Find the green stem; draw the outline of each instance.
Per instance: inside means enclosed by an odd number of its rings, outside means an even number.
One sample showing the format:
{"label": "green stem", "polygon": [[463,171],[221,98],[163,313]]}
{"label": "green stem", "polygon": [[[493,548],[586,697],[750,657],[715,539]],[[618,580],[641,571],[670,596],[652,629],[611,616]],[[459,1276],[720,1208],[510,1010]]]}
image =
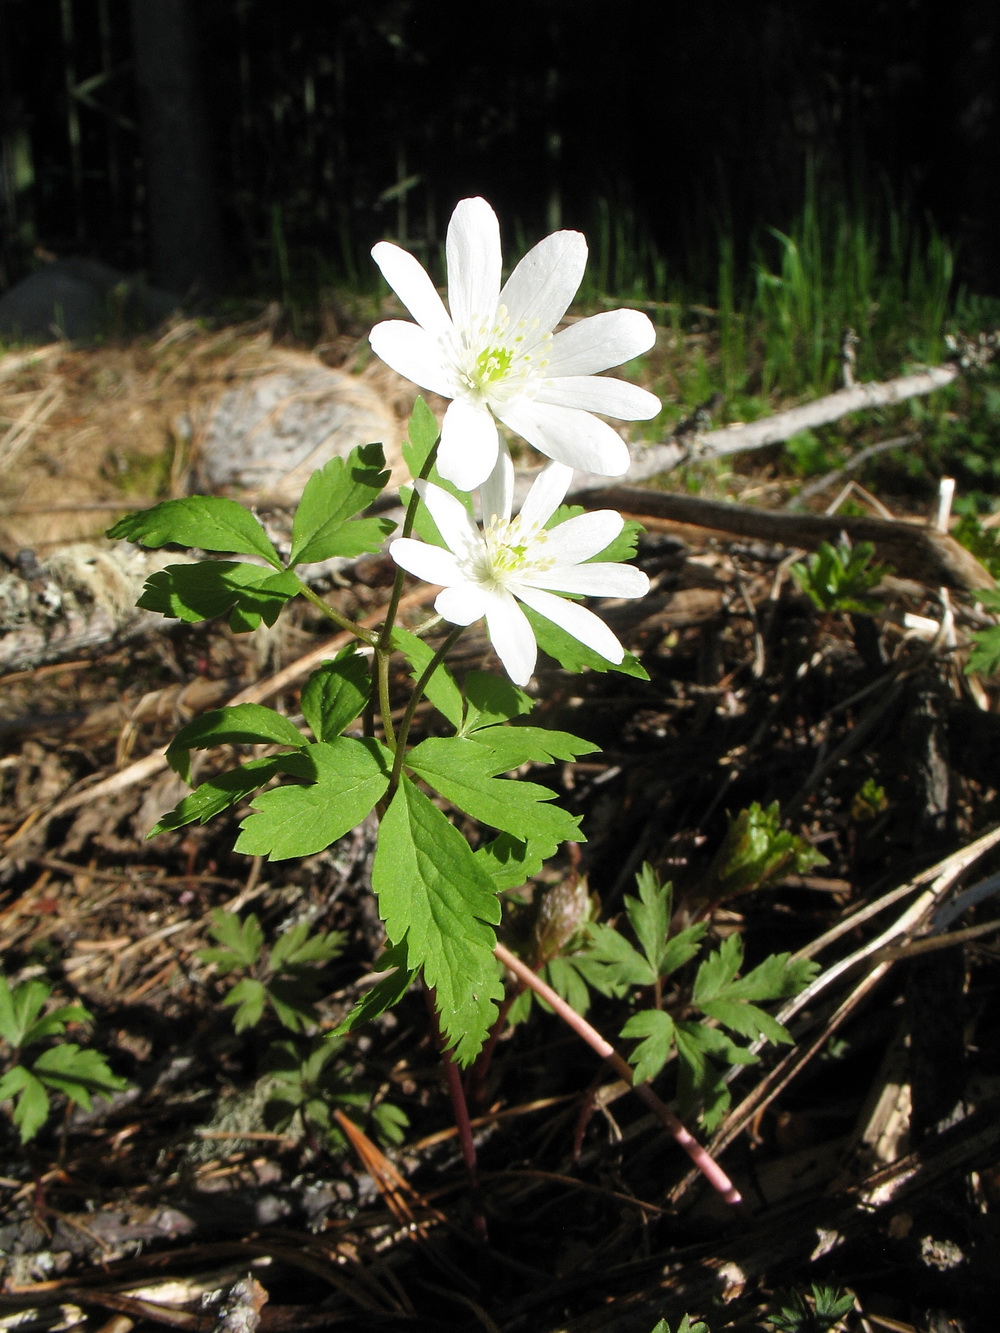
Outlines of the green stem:
{"label": "green stem", "polygon": [[[392,633],[405,581],[405,571],[398,566],[382,629],[377,637],[372,639],[374,650],[374,688],[365,715],[364,723],[366,735],[374,731],[375,694],[382,717],[384,738],[389,749],[396,752],[397,743],[392,724],[389,691],[389,661],[392,651]],[[409,538],[412,533],[420,498],[414,487],[407,506],[401,532],[401,538]],[[433,467],[440,440],[439,435],[422,466],[419,479],[426,479]]]}
{"label": "green stem", "polygon": [[353,634],[362,642],[373,649],[378,641],[375,634],[330,607],[323,599],[304,583],[301,582],[300,592],[306,599],[342,629]]}
{"label": "green stem", "polygon": [[433,674],[442,663],[466,627],[461,625],[454,627],[439,647],[418,678],[400,723],[396,738],[396,748],[393,768],[387,793],[386,800],[390,800],[397,789],[406,752],[406,743],[411,724],[424,691]]}

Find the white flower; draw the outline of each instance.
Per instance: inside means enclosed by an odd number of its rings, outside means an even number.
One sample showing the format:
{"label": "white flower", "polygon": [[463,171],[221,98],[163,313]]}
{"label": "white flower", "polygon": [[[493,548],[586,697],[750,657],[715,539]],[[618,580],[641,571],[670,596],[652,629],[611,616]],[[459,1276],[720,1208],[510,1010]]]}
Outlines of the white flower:
{"label": "white flower", "polygon": [[576,231],[559,231],[545,238],[520,261],[501,291],[501,247],[498,217],[484,199],[461,200],[452,215],[446,240],[450,315],[425,270],[411,254],[385,241],[371,251],[378,267],[417,322],[388,321],[377,324],[369,337],[374,351],[395,370],[422,387],[451,399],[444,418],[437,462],[441,475],[464,491],[485,483],[505,446],[500,445],[495,418],[547,456],[574,468],[616,477],[628,470],[629,454],[623,439],[593,412],[628,420],[650,419],[661,409],[657,397],[636,385],[595,374],[649,350],[656,338],[650,318],[632,309],[594,314],[553,335],[582,280],[587,254],[586,238]]}
{"label": "white flower", "polygon": [[584,563],[607,547],[620,533],[624,521],[618,512],[607,510],[584,513],[546,530],[544,526],[565,497],[573,470],[559,463],[549,463],[536,478],[518,516],[511,518],[513,468],[505,456],[482,491],[484,528],[481,532],[459,500],[434,484],[419,481],[415,484],[449,550],[404,537],[390,544],[392,559],[413,575],[443,587],[434,604],[440,616],[454,624],[467,625],[485,616],[490,639],[509,676],[518,685],[526,685],[534,669],[538,646],[518,599],[612,663],[621,663],[625,650],[605,623],[584,607],[554,593],[635,598],[648,592],[648,576],[632,566],[608,562]]}

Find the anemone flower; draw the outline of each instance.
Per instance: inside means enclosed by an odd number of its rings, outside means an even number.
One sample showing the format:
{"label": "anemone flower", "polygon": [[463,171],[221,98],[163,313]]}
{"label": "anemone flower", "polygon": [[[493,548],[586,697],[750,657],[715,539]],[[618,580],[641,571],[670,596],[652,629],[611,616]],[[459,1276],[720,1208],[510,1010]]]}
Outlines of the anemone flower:
{"label": "anemone flower", "polygon": [[633,598],[643,596],[650,586],[646,574],[629,565],[591,560],[618,536],[625,520],[611,509],[586,513],[545,528],[568,490],[573,470],[559,463],[549,463],[536,478],[517,517],[511,517],[513,470],[504,456],[482,492],[484,523],[481,531],[459,500],[435,484],[419,481],[415,483],[448,549],[404,537],[391,543],[390,554],[404,570],[442,588],[435,601],[436,610],[446,621],[465,626],[485,616],[490,640],[511,680],[525,686],[534,670],[538,646],[519,600],[610,662],[618,665],[624,658],[624,648],[604,622],[582,605],[555,594]]}
{"label": "anemone flower", "polygon": [[417,323],[392,320],[376,324],[369,338],[374,351],[392,368],[420,386],[451,399],[444,418],[437,462],[442,477],[465,491],[485,483],[506,447],[498,436],[497,420],[548,457],[573,468],[611,476],[624,474],[630,461],[626,445],[614,429],[592,413],[628,420],[651,419],[661,408],[656,396],[629,382],[596,375],[650,349],[656,337],[648,316],[628,309],[598,313],[554,334],[582,280],[587,254],[586,239],[577,231],[557,231],[540,242],[522,259],[501,289],[501,245],[498,217],[485,199],[473,198],[459,202],[449,224],[446,247],[450,314],[423,267],[410,253],[391,243],[381,242],[371,251],[377,265]]}

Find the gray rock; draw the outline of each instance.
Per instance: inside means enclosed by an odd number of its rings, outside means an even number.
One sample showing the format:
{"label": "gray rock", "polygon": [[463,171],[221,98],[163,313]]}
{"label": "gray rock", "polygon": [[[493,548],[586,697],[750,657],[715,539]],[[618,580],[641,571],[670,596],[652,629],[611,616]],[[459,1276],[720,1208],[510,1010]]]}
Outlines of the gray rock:
{"label": "gray rock", "polygon": [[378,441],[384,443],[390,468],[398,460],[399,423],[380,395],[360,378],[327,367],[310,357],[286,352],[282,368],[270,370],[223,394],[214,409],[202,439],[197,465],[196,489],[249,491],[296,503],[310,474],[336,456],[346,456],[355,445]]}
{"label": "gray rock", "polygon": [[93,260],[76,258],[55,261],[22,279],[0,297],[0,337],[18,341],[50,342],[60,338],[87,340],[111,334],[134,333],[157,326],[179,306],[175,296],[147,285],[140,279]]}

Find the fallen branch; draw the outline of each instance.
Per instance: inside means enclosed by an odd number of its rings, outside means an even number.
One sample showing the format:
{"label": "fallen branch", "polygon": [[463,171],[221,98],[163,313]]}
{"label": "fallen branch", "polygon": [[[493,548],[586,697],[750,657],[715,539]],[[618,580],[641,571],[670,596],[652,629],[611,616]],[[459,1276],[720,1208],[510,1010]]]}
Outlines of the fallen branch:
{"label": "fallen branch", "polygon": [[918,524],[872,517],[848,517],[778,512],[688,495],[628,486],[618,486],[603,490],[575,492],[569,498],[590,508],[615,508],[637,516],[653,517],[796,548],[814,550],[823,542],[836,543],[844,533],[852,543],[872,542],[880,558],[893,565],[900,574],[920,580],[932,586],[944,586],[968,591],[995,587],[995,581],[983,565],[948,534]]}

